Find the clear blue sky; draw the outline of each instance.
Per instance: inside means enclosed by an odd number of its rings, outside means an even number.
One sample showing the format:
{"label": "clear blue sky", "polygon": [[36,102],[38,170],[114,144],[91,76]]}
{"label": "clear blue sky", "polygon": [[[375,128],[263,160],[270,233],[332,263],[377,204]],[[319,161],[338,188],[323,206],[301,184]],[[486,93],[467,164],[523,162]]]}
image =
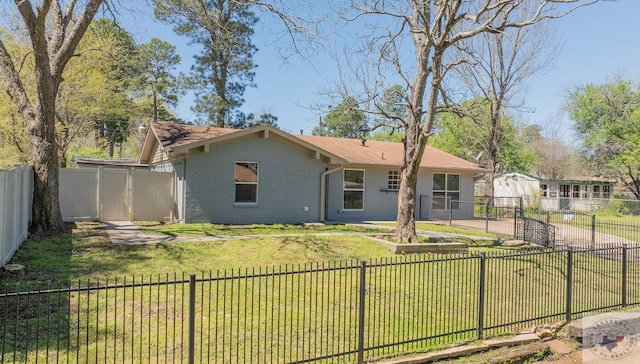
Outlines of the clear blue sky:
{"label": "clear blue sky", "polygon": [[[611,80],[614,74],[620,74],[626,79],[637,81],[640,73],[640,20],[640,0],[620,0],[616,2],[602,2],[579,10],[575,13],[557,21],[561,50],[553,65],[545,72],[533,77],[523,95],[527,107],[536,110],[532,113],[520,113],[520,119],[529,124],[536,123],[540,124],[556,116],[561,109],[568,89],[584,83],[603,83]],[[302,129],[308,135],[318,122],[318,112],[308,108],[312,105],[329,102],[318,95],[318,90],[328,85],[336,76],[334,64],[319,60],[314,67],[295,57],[285,63],[279,55],[273,34],[258,24],[254,41],[259,50],[255,56],[257,88],[248,89],[245,94],[244,112],[260,113],[266,111],[278,116],[278,126],[285,131],[297,133]],[[124,24],[139,42],[145,42],[152,37],[157,37],[175,45],[182,58],[181,71],[188,72],[194,54],[198,53],[197,47],[188,45],[188,39],[175,36],[170,26],[154,21],[151,8],[136,8],[135,20],[125,20]],[[195,119],[190,109],[193,99],[185,96],[176,110],[179,117],[189,121]],[[570,121],[564,116],[560,121],[569,129]]]}

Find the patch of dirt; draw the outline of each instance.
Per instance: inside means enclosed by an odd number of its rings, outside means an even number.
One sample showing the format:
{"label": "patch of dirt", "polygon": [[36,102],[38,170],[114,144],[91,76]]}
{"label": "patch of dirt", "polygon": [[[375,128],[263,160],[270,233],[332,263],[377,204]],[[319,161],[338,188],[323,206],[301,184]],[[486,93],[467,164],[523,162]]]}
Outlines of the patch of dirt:
{"label": "patch of dirt", "polygon": [[533,362],[530,364],[537,363],[544,363],[567,364],[578,364],[582,363],[582,350],[577,350],[567,355],[556,354],[549,356],[542,360]]}

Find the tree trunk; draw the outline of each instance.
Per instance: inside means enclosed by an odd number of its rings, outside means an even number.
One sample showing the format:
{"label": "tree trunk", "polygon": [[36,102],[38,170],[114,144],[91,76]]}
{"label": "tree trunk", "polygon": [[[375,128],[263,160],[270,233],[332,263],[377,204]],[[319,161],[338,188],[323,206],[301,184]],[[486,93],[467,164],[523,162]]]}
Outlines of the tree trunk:
{"label": "tree trunk", "polygon": [[404,149],[403,165],[401,167],[401,180],[398,195],[398,205],[397,222],[395,238],[396,242],[405,244],[419,242],[415,227],[415,220],[418,172],[423,153],[426,146],[426,138],[423,138],[422,131],[419,122],[421,115],[421,108],[416,112],[410,113],[408,119],[407,128],[405,132],[405,137],[403,141]]}
{"label": "tree trunk", "polygon": [[157,93],[154,87],[153,94],[153,122],[157,123],[158,121],[158,112]]}
{"label": "tree trunk", "polygon": [[[398,194],[398,204],[397,225],[396,229],[395,240],[400,243],[418,243],[418,241],[415,224],[417,178],[418,172],[417,163],[419,166],[419,161],[408,161],[401,169],[401,181]],[[411,149],[415,150],[418,146],[415,146]]]}
{"label": "tree trunk", "polygon": [[[494,179],[497,172],[499,147],[502,141],[503,130],[502,115],[502,109],[501,102],[496,98],[496,94],[492,89],[489,93],[491,125],[489,132],[489,137],[488,144],[489,150],[487,151],[488,157],[488,161],[487,166],[489,170],[486,175],[487,181],[485,188],[485,195],[488,199],[489,206],[494,206],[494,195],[495,191],[494,186]],[[504,98],[504,92],[500,91],[499,92],[497,97]]]}
{"label": "tree trunk", "polygon": [[[57,93],[64,68],[101,4],[103,0],[87,0],[84,11],[74,12],[75,1],[68,3],[69,8],[64,10],[60,8],[60,3],[56,1],[45,1],[34,7],[29,0],[15,2],[32,44],[32,55],[34,59],[35,101],[31,102],[20,76],[18,70],[4,44],[0,38],[0,65],[7,92],[26,122],[28,134],[32,146],[34,170],[34,193],[33,198],[31,232],[37,234],[55,234],[65,231],[59,204],[59,190],[58,149],[55,133],[55,114]],[[72,17],[75,13],[80,15],[73,21]],[[66,27],[70,24],[74,24],[71,29]]]}
{"label": "tree trunk", "polygon": [[56,87],[55,83],[50,75],[36,75],[40,77],[37,81],[39,86],[35,108],[36,110],[33,120],[27,120],[29,138],[32,146],[34,172],[34,191],[32,207],[32,222],[30,230],[34,234],[57,234],[65,231],[59,203],[59,191],[58,149],[55,134],[55,109]]}
{"label": "tree trunk", "polygon": [[[436,113],[436,107],[439,93],[440,71],[442,54],[438,52],[433,56],[432,67],[428,67],[429,43],[420,43],[421,37],[415,37],[416,46],[421,50],[418,54],[418,72],[411,88],[410,101],[411,108],[409,109],[405,131],[403,161],[401,168],[401,181],[398,196],[398,205],[397,224],[395,237],[396,243],[419,243],[415,227],[415,220],[418,172],[424,151],[432,128]],[[427,80],[431,73],[430,91],[426,105],[426,112],[423,119],[423,99],[427,89]]]}

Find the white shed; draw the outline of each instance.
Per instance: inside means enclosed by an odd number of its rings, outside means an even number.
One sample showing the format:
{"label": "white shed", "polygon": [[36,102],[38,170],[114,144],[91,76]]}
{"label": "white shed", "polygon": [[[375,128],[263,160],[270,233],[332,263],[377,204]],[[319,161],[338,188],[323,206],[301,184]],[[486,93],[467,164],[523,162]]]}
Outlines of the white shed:
{"label": "white shed", "polygon": [[517,172],[497,175],[494,180],[494,197],[522,197],[525,201],[525,205],[532,206],[537,206],[545,210],[568,210],[589,211],[603,207],[607,204],[612,197],[615,180],[601,177],[574,177],[563,179],[552,179],[533,176]]}

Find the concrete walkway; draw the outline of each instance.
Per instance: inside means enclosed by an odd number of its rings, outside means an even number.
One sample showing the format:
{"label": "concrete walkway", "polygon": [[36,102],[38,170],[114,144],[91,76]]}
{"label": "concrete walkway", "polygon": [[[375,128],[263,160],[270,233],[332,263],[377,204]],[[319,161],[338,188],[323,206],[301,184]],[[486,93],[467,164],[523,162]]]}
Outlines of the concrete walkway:
{"label": "concrete walkway", "polygon": [[205,241],[218,240],[223,238],[210,236],[202,237],[181,237],[161,235],[153,235],[142,233],[131,221],[110,221],[108,222],[103,222],[103,227],[107,232],[111,240],[113,245],[125,245],[148,244],[178,241]]}

